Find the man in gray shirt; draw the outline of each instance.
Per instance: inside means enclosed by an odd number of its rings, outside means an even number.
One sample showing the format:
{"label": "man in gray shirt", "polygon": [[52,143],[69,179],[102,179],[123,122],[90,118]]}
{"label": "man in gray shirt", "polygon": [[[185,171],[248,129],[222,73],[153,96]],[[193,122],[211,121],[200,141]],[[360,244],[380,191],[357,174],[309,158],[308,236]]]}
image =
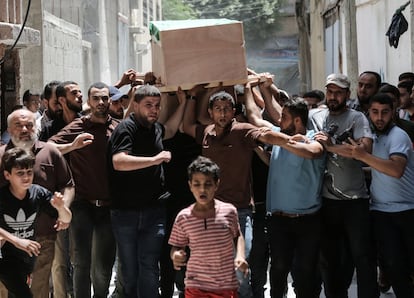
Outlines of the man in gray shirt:
{"label": "man in gray shirt", "polygon": [[358,297],[379,297],[376,280],[376,273],[375,254],[372,253],[371,244],[369,209],[369,196],[361,163],[353,159],[349,148],[342,144],[351,138],[367,151],[372,152],[372,137],[368,121],[362,113],[347,108],[346,102],[350,95],[350,83],[348,78],[341,74],[332,74],[327,77],[326,88],[326,102],[328,109],[320,110],[312,114],[310,121],[314,129],[319,132],[315,137],[324,147],[328,153],[326,172],[322,192],[323,201],[322,212],[323,227],[321,260],[322,266],[322,275],[326,297],[347,297],[348,280],[346,263],[341,259],[348,248],[357,271]]}

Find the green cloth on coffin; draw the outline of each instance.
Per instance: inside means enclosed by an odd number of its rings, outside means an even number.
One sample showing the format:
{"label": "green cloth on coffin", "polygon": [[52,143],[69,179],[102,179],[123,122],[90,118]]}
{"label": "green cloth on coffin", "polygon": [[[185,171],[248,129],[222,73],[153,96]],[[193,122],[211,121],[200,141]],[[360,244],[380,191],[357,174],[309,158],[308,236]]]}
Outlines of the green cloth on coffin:
{"label": "green cloth on coffin", "polygon": [[225,19],[197,19],[193,20],[176,20],[158,21],[154,21],[150,22],[149,30],[151,35],[155,38],[156,41],[160,41],[160,34],[159,36],[160,31],[174,30],[194,28],[200,27],[204,27],[230,24],[239,23],[241,22],[233,20]]}

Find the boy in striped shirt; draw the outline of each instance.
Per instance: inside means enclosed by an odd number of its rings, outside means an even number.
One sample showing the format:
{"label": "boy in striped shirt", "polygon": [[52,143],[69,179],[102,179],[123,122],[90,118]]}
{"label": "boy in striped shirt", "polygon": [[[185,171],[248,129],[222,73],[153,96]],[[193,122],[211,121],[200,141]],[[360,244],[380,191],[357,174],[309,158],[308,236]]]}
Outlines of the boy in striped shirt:
{"label": "boy in striped shirt", "polygon": [[[247,274],[248,270],[248,265],[245,259],[244,239],[240,231],[236,209],[233,205],[219,201],[214,198],[219,182],[219,166],[206,157],[199,157],[188,167],[189,187],[195,198],[196,202],[183,210],[177,215],[168,243],[172,245],[171,256],[175,269],[180,270],[182,266],[187,266],[185,285],[185,298],[237,298],[238,283],[235,270],[239,270]],[[188,260],[185,249],[188,245],[191,251],[191,255]]]}

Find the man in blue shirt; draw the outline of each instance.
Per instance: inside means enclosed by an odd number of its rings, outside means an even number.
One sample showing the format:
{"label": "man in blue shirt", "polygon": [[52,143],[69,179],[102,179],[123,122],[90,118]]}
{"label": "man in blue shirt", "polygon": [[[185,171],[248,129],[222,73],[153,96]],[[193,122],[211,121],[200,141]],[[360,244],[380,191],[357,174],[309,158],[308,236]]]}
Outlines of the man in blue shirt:
{"label": "man in blue shirt", "polygon": [[292,270],[295,290],[298,297],[317,297],[317,262],[319,253],[321,234],[321,220],[319,212],[321,205],[321,190],[325,167],[325,157],[323,153],[323,147],[319,142],[313,141],[313,131],[305,129],[308,119],[308,112],[307,103],[301,99],[286,102],[281,112],[280,127],[275,126],[262,118],[255,106],[250,89],[245,90],[246,99],[245,103],[248,118],[254,125],[267,127],[272,129],[272,133],[276,135],[283,135],[289,138],[288,145],[281,142],[273,142],[265,135],[259,138],[263,143],[274,144],[270,159],[266,203],[268,212],[272,214],[269,224],[269,236],[271,256],[271,297],[284,297],[288,273]]}
{"label": "man in blue shirt", "polygon": [[369,165],[372,169],[371,200],[370,206],[372,218],[372,225],[384,271],[390,279],[396,297],[414,297],[414,287],[410,277],[414,269],[414,190],[412,184],[414,180],[414,158],[412,144],[408,135],[393,123],[394,108],[392,98],[385,94],[380,93],[374,96],[370,101],[369,115],[375,132],[372,155],[362,150],[355,141],[351,140],[352,157]]}
{"label": "man in blue shirt", "polygon": [[323,155],[323,148],[321,144],[312,140],[313,131],[307,131],[306,126],[308,115],[308,110],[305,102],[300,100],[286,103],[282,111],[280,127],[273,127],[273,130],[283,132],[296,138],[303,138],[303,148],[295,150],[286,149],[279,146],[274,146],[271,154],[267,187],[267,210],[272,213],[270,224],[271,272],[272,286],[272,297],[283,297],[287,276],[292,267],[293,260],[295,260],[294,271],[294,277],[295,291],[299,297],[315,297],[317,259],[319,254],[321,231],[321,224],[319,210],[321,206],[321,190],[325,165],[325,159]]}

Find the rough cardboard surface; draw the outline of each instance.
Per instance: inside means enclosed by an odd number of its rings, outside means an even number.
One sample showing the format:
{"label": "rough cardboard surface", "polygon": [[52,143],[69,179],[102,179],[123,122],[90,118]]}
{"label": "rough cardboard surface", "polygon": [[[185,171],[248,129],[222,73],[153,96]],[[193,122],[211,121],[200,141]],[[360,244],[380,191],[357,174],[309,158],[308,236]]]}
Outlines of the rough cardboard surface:
{"label": "rough cardboard surface", "polygon": [[[245,82],[247,78],[246,64],[244,43],[242,23],[233,21],[226,24],[210,25],[200,26],[200,23],[195,24],[200,27],[196,27],[189,21],[185,21],[190,23],[187,28],[172,29],[166,29],[162,26],[157,26],[158,38],[152,37],[152,48],[153,70],[156,77],[159,78],[162,86],[169,91],[174,90],[180,85],[183,89],[188,89],[197,84],[205,83],[209,83],[213,85],[222,82],[228,85]],[[163,22],[154,22],[154,26]]]}

